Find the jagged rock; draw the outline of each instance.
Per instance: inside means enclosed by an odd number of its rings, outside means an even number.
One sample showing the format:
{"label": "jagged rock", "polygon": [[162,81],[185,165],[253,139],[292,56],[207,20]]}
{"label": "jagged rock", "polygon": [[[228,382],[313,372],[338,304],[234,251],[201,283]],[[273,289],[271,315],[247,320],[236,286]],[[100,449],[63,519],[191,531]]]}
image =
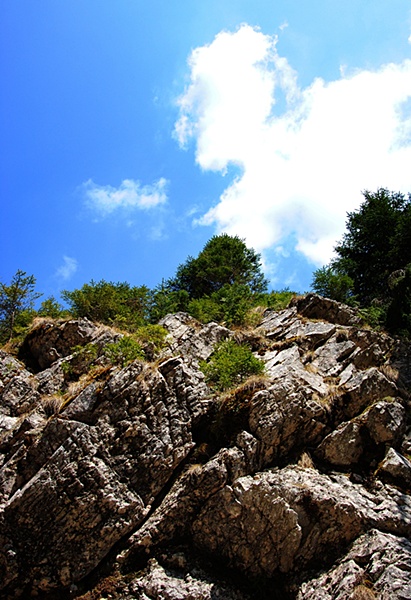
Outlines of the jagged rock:
{"label": "jagged rock", "polygon": [[389,448],[384,459],[380,464],[377,472],[380,478],[396,484],[400,487],[406,490],[411,488],[411,462],[391,447]]}
{"label": "jagged rock", "polygon": [[366,412],[363,417],[368,431],[371,437],[377,444],[382,443],[395,443],[401,439],[405,431],[406,425],[406,412],[401,403],[392,399],[380,401],[371,406]]}
{"label": "jagged rock", "polygon": [[227,484],[233,483],[237,478],[251,471],[250,467],[243,453],[238,449],[221,449],[214,458],[203,465],[190,465],[180,478],[174,484],[166,498],[159,507],[136,533],[131,536],[127,545],[127,550],[122,553],[121,562],[127,562],[140,552],[148,553],[152,547],[163,545],[171,540],[176,534],[181,535],[187,534],[194,516],[209,498],[213,496]]}
{"label": "jagged rock", "polygon": [[[266,597],[355,598],[374,593],[380,598],[400,598],[400,583],[405,591],[409,552],[402,539],[411,536],[410,466],[407,457],[411,448],[408,383],[411,379],[410,348],[386,335],[361,328],[355,310],[311,294],[296,300],[286,311],[265,311],[259,327],[235,332],[214,323],[203,325],[183,313],[168,316],[161,322],[168,331],[168,347],[154,364],[137,360],[122,368],[101,363],[105,344],[117,340],[119,333],[83,320],[62,322],[42,321],[29,335],[20,354],[24,364],[0,350],[0,594],[9,600],[37,596],[131,599],[259,598],[249,578],[258,577]],[[220,397],[207,386],[198,364],[209,357],[220,340],[230,338],[250,346],[267,368],[264,376]],[[238,589],[221,576],[228,564],[239,572]],[[97,348],[98,368],[88,373],[88,343]],[[84,353],[71,353],[75,345],[86,346]]]}
{"label": "jagged rock", "polygon": [[89,343],[95,344],[99,347],[103,347],[104,345],[118,340],[122,336],[103,325],[96,325],[87,319],[83,318],[76,320],[71,320],[61,323],[56,323],[46,320],[35,326],[27,336],[20,350],[20,356],[25,358],[29,361],[32,368],[36,371],[40,371],[48,368],[57,360],[70,355],[75,346],[84,346]]}
{"label": "jagged rock", "polygon": [[251,402],[249,421],[250,430],[261,444],[261,460],[263,465],[270,465],[278,457],[283,457],[293,449],[317,443],[321,440],[326,430],[328,419],[328,414],[326,406],[313,399],[310,388],[305,389],[303,386],[289,387],[289,380],[284,379],[268,390],[257,392]]}
{"label": "jagged rock", "polygon": [[362,426],[357,422],[351,421],[342,424],[334,431],[327,436],[318,447],[317,454],[324,460],[335,466],[346,467],[358,463],[362,455],[364,447],[364,443],[362,433]]}
{"label": "jagged rock", "polygon": [[[20,579],[27,577],[34,589],[48,590],[80,579],[95,567],[112,546],[143,519],[155,499],[177,467],[193,447],[192,426],[209,409],[210,401],[204,398],[208,391],[200,374],[189,369],[181,359],[174,358],[161,363],[158,370],[137,361],[121,371],[117,371],[101,389],[89,388],[70,406],[44,430],[42,438],[18,459],[19,472],[16,477],[3,511],[5,545],[12,548],[17,561]],[[48,557],[46,547],[54,547],[56,559]],[[65,421],[70,415],[89,422]],[[7,555],[3,555],[6,573],[10,573]],[[61,423],[60,432],[56,437],[54,423]],[[24,558],[27,547],[31,548],[30,559]],[[6,464],[8,474],[11,465]]]}
{"label": "jagged rock", "polygon": [[180,572],[176,569],[164,569],[155,559],[151,559],[148,564],[147,572],[143,578],[134,580],[129,586],[132,596],[124,596],[125,599],[140,598],[143,600],[158,599],[165,600],[249,600],[249,596],[244,594],[230,586],[224,584],[195,568],[192,572]]}
{"label": "jagged rock", "polygon": [[346,417],[350,419],[362,412],[367,406],[387,396],[397,396],[398,390],[394,383],[390,381],[374,366],[369,369],[353,374],[344,384],[346,394],[344,406],[342,407],[343,413]]}
{"label": "jagged rock", "polygon": [[204,326],[186,313],[180,312],[172,315],[168,315],[161,320],[160,324],[168,331],[169,335],[168,345],[172,354],[178,354],[183,356],[186,360],[195,359],[196,361],[205,360],[210,356],[213,351],[216,344],[225,339],[232,337],[233,333],[230,330],[215,323],[210,323]]}
{"label": "jagged rock", "polygon": [[411,600],[411,544],[408,539],[375,530],[372,530],[356,540],[348,554],[342,559],[338,565],[316,579],[303,584],[297,596],[297,600],[356,600],[365,600],[377,598],[381,600]]}
{"label": "jagged rock", "polygon": [[[16,571],[15,562],[17,562],[21,581],[31,580],[33,588],[46,591],[58,586],[65,586],[87,574],[107,553],[111,546],[143,518],[145,511],[141,498],[118,480],[116,474],[98,455],[98,442],[92,428],[79,424],[68,439],[52,455],[45,465],[20,489],[15,492],[4,507],[0,546],[14,552],[15,561],[12,566],[12,572]],[[5,566],[5,579],[10,581],[8,555],[2,551],[2,561]],[[53,547],[53,554],[48,549]]]}
{"label": "jagged rock", "polygon": [[369,438],[376,444],[394,443],[394,441],[402,439],[406,425],[406,413],[404,407],[392,398],[375,403],[362,414],[348,422],[342,423],[321,442],[316,452],[319,457],[333,465],[343,467],[357,464],[363,456],[364,449],[369,445]]}
{"label": "jagged rock", "polygon": [[[325,556],[329,560],[367,529],[378,526],[387,531],[407,536],[411,534],[411,498],[391,488],[380,487],[372,494],[360,486],[352,484],[344,475],[324,476],[312,469],[304,469],[300,467],[288,467],[281,470],[274,470],[238,479],[232,486],[226,486],[206,503],[193,525],[193,535],[195,543],[215,556],[223,557],[229,564],[254,575],[271,575],[278,570],[285,573],[323,561]],[[398,508],[399,501],[402,505],[399,513]]]}
{"label": "jagged rock", "polygon": [[290,326],[286,331],[284,339],[295,338],[300,338],[301,345],[305,350],[313,349],[324,344],[335,333],[336,329],[335,325],[329,323],[319,322],[305,322],[298,321]]}
{"label": "jagged rock", "polygon": [[297,313],[297,309],[293,307],[278,312],[270,309],[267,309],[264,314],[263,318],[258,328],[259,330],[263,330],[268,338],[281,339],[284,335],[284,331],[291,327],[299,321]]}
{"label": "jagged rock", "polygon": [[336,301],[313,294],[307,294],[306,296],[293,298],[289,306],[295,306],[299,314],[307,318],[314,319],[319,319],[327,321],[331,323],[343,325],[361,325],[362,321],[356,310],[349,307]]}
{"label": "jagged rock", "polygon": [[270,380],[268,389],[257,392],[250,401],[249,424],[251,433],[261,442],[262,464],[269,465],[277,456],[287,454],[293,447],[300,447],[304,444],[314,444],[322,439],[328,420],[328,409],[319,399],[327,397],[328,387],[320,376],[307,370],[302,363],[297,345],[279,352],[268,353],[263,357]]}
{"label": "jagged rock", "polygon": [[28,412],[35,407],[39,399],[39,395],[37,391],[38,383],[35,377],[25,369],[21,363],[5,352],[0,350],[0,414],[14,417]]}
{"label": "jagged rock", "polygon": [[334,377],[339,375],[347,365],[347,360],[357,347],[353,341],[346,339],[344,335],[336,333],[328,342],[316,350],[313,358],[312,359],[312,364],[319,374],[328,377]]}

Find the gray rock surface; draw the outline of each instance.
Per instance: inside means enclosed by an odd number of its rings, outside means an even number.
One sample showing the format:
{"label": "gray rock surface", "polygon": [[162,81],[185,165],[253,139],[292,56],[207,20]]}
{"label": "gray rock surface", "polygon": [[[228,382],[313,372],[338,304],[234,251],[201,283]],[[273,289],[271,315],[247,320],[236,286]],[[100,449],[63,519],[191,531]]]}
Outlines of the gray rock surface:
{"label": "gray rock surface", "polygon": [[[167,347],[153,362],[133,361],[122,369],[100,360],[91,368],[86,353],[75,354],[72,347],[92,344],[100,357],[106,344],[119,339],[119,333],[86,320],[40,321],[24,341],[18,360],[0,349],[0,596],[10,600],[40,596],[95,600],[101,598],[164,600],[306,598],[410,598],[411,470],[409,459],[411,448],[409,348],[386,335],[361,328],[361,319],[353,309],[312,294],[295,300],[288,309],[278,312],[266,310],[257,328],[234,332],[213,322],[204,326],[182,312],[163,318],[162,325],[168,330]],[[209,358],[219,341],[229,338],[248,344],[265,365],[266,374],[220,396],[207,386],[198,363]]]}
{"label": "gray rock surface", "polygon": [[141,600],[159,599],[166,600],[247,600],[250,598],[239,591],[212,579],[206,574],[197,569],[192,573],[180,573],[176,570],[166,569],[161,566],[155,559],[150,559],[146,573],[143,578],[134,580],[129,586],[129,590],[131,594],[128,598],[141,598]]}
{"label": "gray rock surface", "polygon": [[[313,470],[292,466],[238,479],[232,486],[226,486],[206,503],[193,525],[194,542],[199,546],[227,559],[231,565],[246,571],[253,575],[271,575],[277,570],[286,573],[301,567],[307,567],[320,556],[332,556],[336,548],[342,548],[369,528],[373,527],[407,536],[411,535],[411,497],[381,485],[372,493],[353,483],[344,475],[325,476]],[[401,514],[397,509],[401,501]]]}
{"label": "gray rock surface", "polygon": [[302,585],[297,597],[298,600],[310,600],[314,598],[320,600],[344,600],[376,598],[380,600],[411,600],[411,544],[408,538],[396,536],[376,530],[372,530],[356,540],[348,554],[334,567],[319,577]]}

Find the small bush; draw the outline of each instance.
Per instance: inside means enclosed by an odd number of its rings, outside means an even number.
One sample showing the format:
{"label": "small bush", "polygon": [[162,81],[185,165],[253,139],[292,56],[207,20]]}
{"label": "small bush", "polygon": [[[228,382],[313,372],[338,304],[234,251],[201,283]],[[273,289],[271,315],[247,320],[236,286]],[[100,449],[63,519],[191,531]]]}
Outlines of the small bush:
{"label": "small bush", "polygon": [[223,391],[236,386],[246,380],[249,376],[262,374],[264,370],[264,364],[252,354],[251,350],[246,346],[240,345],[232,340],[226,340],[219,344],[211,356],[208,362],[202,361],[200,366],[206,378],[207,383],[218,390]]}
{"label": "small bush", "polygon": [[372,305],[368,307],[360,309],[359,314],[364,321],[368,325],[373,329],[380,330],[384,324],[386,317],[386,307],[384,306]]}
{"label": "small bush", "polygon": [[167,330],[160,325],[154,324],[150,324],[138,328],[134,336],[136,340],[140,343],[143,348],[150,347],[156,353],[160,352],[166,345],[165,340],[168,334]]}
{"label": "small bush", "polygon": [[292,291],[288,288],[285,288],[279,291],[273,291],[269,293],[263,295],[261,299],[261,305],[265,306],[270,309],[277,311],[287,308],[292,298],[296,296],[296,293]]}
{"label": "small bush", "polygon": [[131,336],[125,336],[118,341],[119,342],[108,344],[103,351],[106,356],[113,364],[120,365],[122,368],[134,360],[139,359],[144,360],[145,356],[143,351],[139,342]]}

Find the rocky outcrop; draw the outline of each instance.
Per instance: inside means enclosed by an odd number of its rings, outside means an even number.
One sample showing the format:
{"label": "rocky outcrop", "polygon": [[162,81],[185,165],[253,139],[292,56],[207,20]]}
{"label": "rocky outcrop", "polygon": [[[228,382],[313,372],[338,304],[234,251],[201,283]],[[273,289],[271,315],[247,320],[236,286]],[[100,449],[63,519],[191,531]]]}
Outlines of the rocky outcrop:
{"label": "rocky outcrop", "polygon": [[[284,312],[266,311],[254,331],[235,332],[213,323],[202,325],[184,313],[169,315],[161,322],[168,332],[167,347],[151,363],[137,360],[120,369],[103,358],[104,345],[120,339],[118,333],[83,320],[60,323],[41,321],[25,339],[19,360],[0,350],[0,596],[11,600],[35,596],[45,598],[198,599],[305,598],[410,598],[411,537],[411,451],[408,347],[384,334],[363,328],[355,310],[313,295],[295,300]],[[265,365],[265,375],[220,396],[207,386],[198,363],[209,358],[218,342],[231,337],[250,346]],[[87,359],[92,346],[94,363]]]}

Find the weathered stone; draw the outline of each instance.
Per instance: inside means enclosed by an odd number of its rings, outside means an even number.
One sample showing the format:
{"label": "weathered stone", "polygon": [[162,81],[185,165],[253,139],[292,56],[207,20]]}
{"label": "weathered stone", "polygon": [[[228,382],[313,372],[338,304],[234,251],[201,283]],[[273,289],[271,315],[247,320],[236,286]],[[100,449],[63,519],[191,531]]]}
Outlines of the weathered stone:
{"label": "weathered stone", "polygon": [[232,587],[222,583],[203,572],[196,569],[192,572],[172,570],[163,568],[155,559],[151,559],[148,564],[148,570],[141,579],[135,579],[129,586],[129,590],[132,596],[122,596],[126,599],[139,598],[143,600],[155,599],[162,600],[246,600],[250,597]]}
{"label": "weathered stone", "polygon": [[142,527],[131,536],[128,542],[126,551],[122,553],[121,562],[127,562],[136,554],[142,551],[146,553],[152,548],[169,542],[174,536],[187,534],[195,515],[208,499],[214,495],[226,485],[231,483],[237,478],[247,473],[247,462],[242,452],[237,448],[219,450],[218,454],[204,465],[190,465],[172,487],[164,500],[154,513],[149,517]]}
{"label": "weathered stone", "polygon": [[[261,444],[261,456],[262,464],[267,465],[271,464],[276,457],[285,455],[295,448],[300,448],[305,444],[310,445],[318,443],[323,437],[328,421],[328,412],[326,406],[314,398],[319,389],[326,395],[327,388],[322,382],[320,388],[317,384],[318,377],[304,370],[303,366],[295,368],[293,361],[290,366],[284,363],[269,370],[271,375],[275,372],[276,377],[269,389],[257,392],[253,397],[250,404],[249,421],[250,430]],[[312,388],[308,382],[314,383]]]}
{"label": "weathered stone", "polygon": [[346,366],[346,361],[357,347],[351,340],[342,339],[335,335],[328,342],[317,349],[312,360],[312,364],[320,375],[330,377],[334,377],[340,374]]}
{"label": "weathered stone", "polygon": [[193,525],[194,540],[199,547],[205,548],[214,555],[220,554],[226,558],[232,566],[240,567],[252,575],[271,575],[277,570],[287,572],[291,570],[295,556],[300,546],[302,535],[301,528],[298,523],[298,515],[283,498],[273,493],[268,477],[255,479],[250,477],[240,479],[232,486],[227,486],[207,504]]}
{"label": "weathered stone", "polygon": [[[30,334],[20,355],[37,374],[31,375],[21,363],[0,350],[0,594],[9,600],[41,594],[100,597],[153,599],[246,598],[243,583],[250,575],[262,578],[265,597],[304,594],[301,598],[358,598],[374,591],[378,598],[401,598],[393,581],[404,582],[408,567],[401,549],[391,542],[411,535],[410,467],[406,456],[411,450],[411,435],[406,430],[410,350],[385,335],[355,326],[358,316],[347,307],[310,295],[284,311],[265,311],[260,327],[233,332],[216,324],[203,325],[186,314],[168,315],[162,322],[169,332],[168,347],[154,364],[136,360],[122,369],[101,363],[105,344],[118,339],[119,333],[83,320],[58,323],[43,320]],[[220,340],[230,338],[247,345],[265,362],[266,375],[220,397],[207,386],[198,362],[209,357]],[[221,577],[227,563],[242,573],[238,590]],[[98,369],[88,375],[88,343],[97,349]],[[331,568],[322,588],[318,583],[323,568]],[[100,574],[109,572],[112,564],[113,573],[93,587]],[[85,352],[71,354],[75,345],[87,346]],[[70,363],[70,375],[65,374],[61,363]],[[302,571],[312,579],[301,586]],[[246,585],[251,598],[260,596]],[[385,543],[391,565],[381,549]],[[381,462],[386,445],[392,447]],[[213,560],[203,562],[204,552]],[[346,474],[333,473],[334,466]]]}
{"label": "weathered stone", "polygon": [[76,320],[71,320],[61,323],[57,323],[47,320],[41,322],[33,328],[26,338],[19,354],[27,360],[35,371],[45,370],[49,367],[57,360],[71,355],[75,346],[84,346],[89,343],[93,343],[101,348],[106,344],[117,340],[122,336],[117,333],[102,325],[96,325],[87,319],[84,318]]}
{"label": "weathered stone", "polygon": [[391,447],[389,448],[384,459],[379,466],[377,474],[380,478],[396,484],[400,487],[406,490],[411,488],[411,462]]}
{"label": "weathered stone", "polygon": [[294,338],[299,338],[300,345],[306,350],[311,350],[323,345],[328,339],[332,337],[336,330],[335,324],[320,322],[305,322],[297,321],[288,328],[283,339]]}
{"label": "weathered stone", "polygon": [[115,542],[132,529],[143,517],[145,512],[142,500],[119,481],[114,472],[97,456],[98,444],[92,429],[85,425],[79,426],[63,445],[59,447],[46,463],[24,487],[16,491],[4,507],[4,527],[0,535],[0,548],[10,548],[2,552],[2,561],[6,566],[6,579],[1,581],[3,588],[8,579],[8,557],[11,549],[18,564],[22,581],[31,578],[33,587],[46,591],[59,585],[64,586],[80,579],[98,564]]}
{"label": "weathered stone", "polygon": [[159,322],[169,333],[168,345],[172,354],[177,353],[185,358],[185,360],[195,359],[196,361],[205,360],[210,356],[213,351],[216,344],[223,340],[233,335],[230,330],[215,323],[210,323],[203,326],[191,316],[186,313],[179,312],[173,315],[168,315]]}
{"label": "weathered stone", "polygon": [[37,391],[38,383],[34,376],[26,370],[21,363],[5,352],[0,350],[0,414],[14,417],[28,412],[34,408],[39,400],[39,395]]}
{"label": "weathered stone", "polygon": [[303,584],[297,596],[297,600],[310,600],[314,599],[323,600],[364,600],[376,598],[380,600],[411,600],[411,544],[408,539],[375,530],[371,530],[356,540],[348,554],[342,559],[338,565],[316,579]]}
{"label": "weathered stone", "polygon": [[259,330],[263,330],[268,338],[282,339],[285,330],[289,328],[294,324],[298,322],[297,309],[293,307],[278,312],[268,309],[265,312],[262,320],[258,328]]}
{"label": "weathered stone", "polygon": [[333,465],[341,467],[345,467],[356,464],[360,459],[362,455],[364,445],[362,433],[362,427],[354,421],[350,421],[342,424],[334,431],[327,436],[321,443],[318,448],[317,453],[319,457]]}
{"label": "weathered stone", "polygon": [[369,408],[364,415],[363,419],[366,425],[368,431],[371,437],[377,444],[382,443],[388,443],[392,444],[400,441],[405,431],[406,425],[406,412],[403,405],[391,398],[390,400],[382,400],[376,403]]}
{"label": "weathered stone", "polygon": [[361,325],[362,319],[354,309],[330,299],[319,296],[315,294],[309,294],[302,297],[293,298],[290,304],[291,307],[295,306],[299,314],[310,319],[319,319],[327,321],[331,323],[343,325]]}
{"label": "weathered stone", "polygon": [[[298,567],[308,566],[326,556],[329,560],[368,528],[377,526],[389,531],[406,536],[411,533],[411,498],[391,488],[380,487],[373,494],[350,482],[348,478],[342,475],[324,476],[312,469],[305,469],[298,467],[288,467],[281,470],[274,470],[239,479],[231,486],[226,486],[206,503],[193,525],[193,534],[196,544],[214,555],[223,557],[231,565],[253,574],[271,575],[276,571],[290,572]],[[398,511],[398,502],[402,502],[402,510]]]}
{"label": "weathered stone", "polygon": [[343,408],[344,415],[350,419],[362,412],[366,407],[387,396],[396,396],[398,391],[396,385],[389,381],[377,368],[374,367],[357,373],[350,378],[345,384],[346,398],[346,402]]}

